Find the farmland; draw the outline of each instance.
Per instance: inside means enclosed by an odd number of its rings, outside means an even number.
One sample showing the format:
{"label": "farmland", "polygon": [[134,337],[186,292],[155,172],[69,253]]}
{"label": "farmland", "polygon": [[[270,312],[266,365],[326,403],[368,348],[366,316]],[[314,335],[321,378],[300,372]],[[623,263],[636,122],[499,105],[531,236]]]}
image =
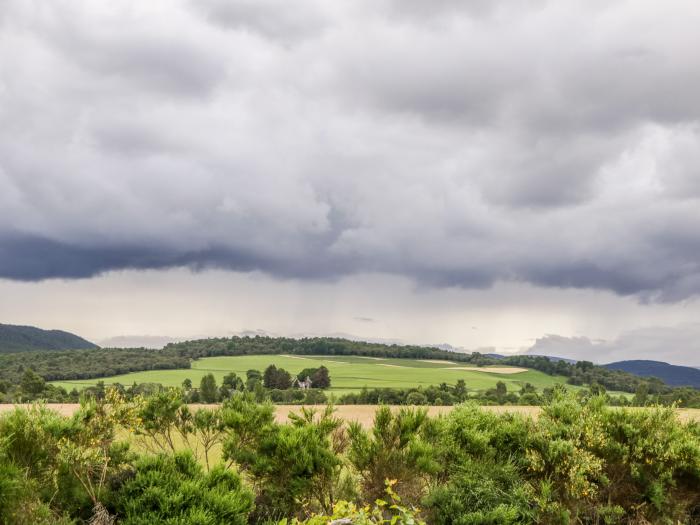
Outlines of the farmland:
{"label": "farmland", "polygon": [[[211,357],[193,361],[191,369],[157,370],[139,372],[103,378],[105,384],[159,383],[165,386],[178,386],[188,378],[196,385],[205,374],[212,373],[219,383],[229,371],[244,376],[248,369],[263,370],[271,364],[295,374],[306,368],[324,366],[328,367],[332,381],[331,392],[342,393],[360,390],[364,387],[371,388],[391,387],[396,388],[424,387],[446,383],[452,385],[462,378],[470,390],[485,390],[494,387],[498,381],[504,382],[510,392],[518,390],[527,382],[539,389],[550,387],[558,383],[565,383],[565,377],[548,375],[538,371],[512,367],[468,367],[442,360],[428,360],[387,358],[383,359],[354,356],[336,356],[249,355],[245,356],[233,356]],[[79,389],[96,384],[98,379],[53,382],[69,390],[75,388]]]}

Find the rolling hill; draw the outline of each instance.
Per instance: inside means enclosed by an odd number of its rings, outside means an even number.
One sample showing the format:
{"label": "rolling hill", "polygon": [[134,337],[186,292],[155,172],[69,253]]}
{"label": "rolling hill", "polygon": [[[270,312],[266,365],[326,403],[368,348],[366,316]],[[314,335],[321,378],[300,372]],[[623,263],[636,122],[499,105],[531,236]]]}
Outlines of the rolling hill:
{"label": "rolling hill", "polygon": [[31,351],[51,350],[93,349],[98,347],[98,346],[78,336],[71,333],[59,330],[45,330],[30,326],[24,326],[0,324],[0,353],[7,353]]}
{"label": "rolling hill", "polygon": [[655,377],[661,380],[668,385],[675,386],[692,386],[700,389],[700,369],[685,366],[673,365],[664,362],[648,360],[627,360],[604,365],[607,369],[620,370],[643,377]]}
{"label": "rolling hill", "polygon": [[500,366],[482,367],[466,366],[452,361],[396,358],[380,358],[356,356],[278,355],[221,356],[203,358],[193,362],[190,369],[150,370],[96,379],[81,379],[53,382],[69,391],[74,387],[78,389],[94,385],[99,381],[109,384],[158,383],[167,386],[180,386],[185,379],[190,379],[197,385],[205,374],[213,373],[219,384],[228,372],[234,372],[244,378],[246,371],[252,369],[263,371],[271,363],[296,375],[305,368],[324,366],[329,369],[331,377],[331,391],[336,393],[357,392],[364,388],[407,388],[421,386],[438,385],[444,382],[453,386],[460,378],[464,380],[469,388],[476,390],[494,388],[499,381],[504,382],[509,390],[517,391],[527,382],[539,390],[566,382],[566,378],[524,368]]}

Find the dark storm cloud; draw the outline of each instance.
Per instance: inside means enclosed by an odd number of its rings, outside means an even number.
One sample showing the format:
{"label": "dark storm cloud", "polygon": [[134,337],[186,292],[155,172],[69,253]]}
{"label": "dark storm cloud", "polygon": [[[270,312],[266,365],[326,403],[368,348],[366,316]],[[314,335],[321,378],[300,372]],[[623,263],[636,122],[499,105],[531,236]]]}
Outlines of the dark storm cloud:
{"label": "dark storm cloud", "polygon": [[237,254],[229,250],[210,249],[187,253],[169,253],[159,248],[150,249],[143,246],[77,246],[31,236],[24,236],[16,238],[0,238],[0,274],[7,278],[19,280],[33,280],[57,277],[77,278],[88,277],[110,270],[131,269],[151,269],[181,266],[189,266],[196,269],[202,266],[215,266],[244,271],[250,271],[260,268],[263,261],[258,261],[245,254]]}
{"label": "dark storm cloud", "polygon": [[331,3],[307,0],[291,7],[282,1],[82,3],[60,0],[43,7],[17,0],[5,2],[0,22],[0,277],[25,280],[86,277],[122,268],[212,267],[307,279],[334,278],[354,273],[381,272],[407,276],[426,286],[487,287],[499,280],[528,282],[539,286],[601,289],[646,300],[677,301],[700,293],[700,97],[700,35],[695,28],[700,5],[690,1],[590,2],[440,2],[427,11],[423,2],[368,1]]}
{"label": "dark storm cloud", "polygon": [[163,269],[179,267],[188,267],[195,272],[211,268],[246,272],[261,271],[288,278],[319,279],[339,276],[353,271],[353,266],[346,261],[330,260],[309,261],[305,258],[296,260],[289,258],[278,260],[273,256],[265,256],[252,253],[246,250],[240,251],[230,247],[207,247],[192,251],[182,250],[170,250],[161,246],[149,247],[141,245],[117,244],[84,246],[32,236],[0,237],[0,275],[6,278],[22,281],[32,281],[57,277],[68,278],[80,278],[91,277],[110,270],[135,269]]}

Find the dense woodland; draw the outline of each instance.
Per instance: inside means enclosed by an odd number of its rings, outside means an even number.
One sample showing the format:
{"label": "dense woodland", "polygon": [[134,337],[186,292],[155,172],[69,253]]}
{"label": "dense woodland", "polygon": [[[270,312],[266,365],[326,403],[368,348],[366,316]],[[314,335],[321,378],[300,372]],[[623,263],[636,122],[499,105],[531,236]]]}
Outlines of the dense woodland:
{"label": "dense woodland", "polygon": [[60,417],[44,406],[0,415],[0,523],[11,525],[87,524],[164,525],[298,524],[319,525],[328,523],[405,525],[426,523],[438,525],[497,524],[659,525],[700,523],[700,424],[679,422],[672,409],[611,409],[597,396],[584,400],[556,393],[537,420],[514,414],[495,415],[468,403],[437,419],[410,407],[393,413],[387,407],[379,408],[371,429],[337,419],[331,406],[317,412],[303,408],[287,424],[275,423],[273,404],[255,401],[254,394],[238,392],[217,409],[194,411],[183,402],[181,392],[175,389],[129,400],[115,390],[108,390],[103,398],[85,398],[81,410],[70,418]]}
{"label": "dense woodland", "polygon": [[92,349],[11,353],[0,353],[0,380],[16,383],[20,380],[25,370],[31,369],[47,381],[98,378],[145,370],[190,368],[190,359],[171,351],[154,350],[142,348],[134,349]]}

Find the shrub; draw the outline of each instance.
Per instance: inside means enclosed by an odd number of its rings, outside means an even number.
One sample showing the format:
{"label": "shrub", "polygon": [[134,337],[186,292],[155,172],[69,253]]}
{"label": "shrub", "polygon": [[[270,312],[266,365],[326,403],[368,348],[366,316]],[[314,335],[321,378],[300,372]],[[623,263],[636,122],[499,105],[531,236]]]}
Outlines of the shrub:
{"label": "shrub", "polygon": [[456,466],[447,483],[436,486],[425,500],[424,504],[430,515],[430,522],[439,525],[479,525],[484,524],[503,525],[527,523],[535,523],[536,514],[531,503],[533,499],[534,491],[513,465],[506,463],[502,464],[485,461],[473,461],[469,460]]}
{"label": "shrub", "polygon": [[401,504],[401,498],[392,490],[397,480],[386,480],[386,491],[389,501],[378,499],[373,506],[358,507],[354,502],[340,501],[333,506],[332,515],[316,515],[305,521],[294,519],[290,522],[285,518],[276,525],[325,525],[329,524],[346,525],[426,525],[423,521],[417,517],[419,510],[412,507],[406,507]]}
{"label": "shrub", "polygon": [[[76,434],[80,430],[77,422],[68,420],[41,405],[36,405],[26,409],[17,409],[0,417],[0,523],[21,525],[67,523],[63,517],[64,511],[74,514],[89,513],[91,507],[89,499],[78,482],[59,460],[60,443]],[[47,505],[51,500],[53,511]]]}
{"label": "shrub", "polygon": [[257,519],[297,515],[305,508],[330,508],[334,502],[333,479],[338,475],[341,462],[332,439],[342,422],[332,416],[333,409],[329,406],[316,421],[314,410],[302,409],[302,416],[290,415],[291,424],[283,425],[272,422],[271,410],[255,408],[261,406],[240,400],[236,407],[228,406],[224,418],[232,432],[224,445],[224,457],[235,462],[252,479],[257,495]]}
{"label": "shrub", "polygon": [[428,401],[426,395],[417,391],[415,391],[408,394],[406,398],[406,403],[409,405],[426,405]]}
{"label": "shrub", "polygon": [[531,443],[536,424],[530,419],[517,414],[507,413],[500,415],[484,410],[471,403],[456,407],[441,423],[442,427],[439,432],[441,463],[447,471],[449,466],[473,460],[492,462],[513,462],[517,468],[526,468],[528,464],[525,452]]}
{"label": "shrub", "polygon": [[26,470],[28,476],[50,485],[53,474],[57,467],[56,457],[58,452],[58,444],[60,440],[76,433],[79,428],[43,405],[36,405],[26,409],[17,408],[13,411],[0,417],[0,438],[3,438],[3,449],[5,457],[16,466]]}
{"label": "shrub", "polygon": [[431,423],[426,410],[402,409],[394,415],[388,407],[384,406],[377,410],[372,431],[367,433],[356,421],[349,425],[350,447],[348,456],[351,463],[358,472],[362,480],[362,493],[365,502],[372,502],[382,497],[385,490],[385,480],[390,479],[398,480],[395,489],[399,496],[412,503],[417,503],[423,495],[430,477],[439,471],[435,450],[432,445],[425,437]]}
{"label": "shrub", "polygon": [[72,522],[67,517],[54,514],[46,503],[40,501],[38,488],[36,482],[25,477],[25,473],[19,468],[9,463],[0,449],[0,523],[11,525],[68,525]]}
{"label": "shrub", "polygon": [[253,507],[253,496],[242,484],[239,476],[222,465],[216,466],[206,474],[189,451],[173,454],[163,454],[142,457],[135,463],[133,477],[125,481],[115,492],[112,505],[122,525],[152,525],[160,523],[178,525],[228,525],[245,524]]}
{"label": "shrub", "polygon": [[582,405],[569,396],[556,401],[544,409],[538,424],[539,431],[530,453],[532,474],[551,483],[552,498],[568,510],[573,519],[587,522],[692,523],[700,518],[697,514],[700,502],[700,440],[693,427],[679,422],[673,410],[668,408],[630,409],[615,409],[605,406],[602,398],[594,398]]}

